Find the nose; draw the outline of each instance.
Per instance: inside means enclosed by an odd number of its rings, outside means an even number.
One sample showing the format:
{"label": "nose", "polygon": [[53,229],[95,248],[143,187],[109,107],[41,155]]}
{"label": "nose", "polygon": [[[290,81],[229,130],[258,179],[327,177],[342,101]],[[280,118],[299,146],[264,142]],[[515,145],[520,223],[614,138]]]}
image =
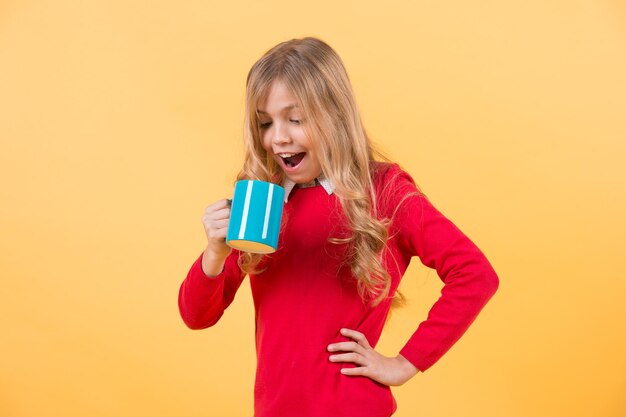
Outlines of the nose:
{"label": "nose", "polygon": [[289,134],[288,129],[286,129],[282,123],[276,123],[272,140],[274,144],[279,145],[287,144],[291,142],[291,138]]}

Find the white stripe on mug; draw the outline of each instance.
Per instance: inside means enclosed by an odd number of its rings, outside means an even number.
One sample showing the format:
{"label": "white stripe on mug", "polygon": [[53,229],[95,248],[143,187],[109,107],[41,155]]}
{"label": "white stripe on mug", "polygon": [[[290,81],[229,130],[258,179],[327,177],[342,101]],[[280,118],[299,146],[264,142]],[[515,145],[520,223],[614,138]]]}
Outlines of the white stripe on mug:
{"label": "white stripe on mug", "polygon": [[239,235],[239,239],[244,239],[246,229],[249,210],[251,198],[253,185],[253,181],[248,181],[248,183],[244,205],[241,225]]}
{"label": "white stripe on mug", "polygon": [[262,235],[262,239],[266,239],[267,237],[268,227],[271,210],[271,206],[274,187],[274,183],[270,183],[268,193],[266,207],[264,223]]}

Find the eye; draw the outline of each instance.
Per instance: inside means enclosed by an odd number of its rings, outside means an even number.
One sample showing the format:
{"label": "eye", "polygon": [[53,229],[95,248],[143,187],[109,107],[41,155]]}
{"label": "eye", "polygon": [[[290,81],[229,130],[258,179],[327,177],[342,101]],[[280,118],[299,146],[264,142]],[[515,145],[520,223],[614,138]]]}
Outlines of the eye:
{"label": "eye", "polygon": [[258,125],[260,129],[265,129],[269,128],[269,127],[271,124],[271,122],[262,122],[264,123],[259,123],[259,125]]}
{"label": "eye", "polygon": [[297,119],[290,119],[290,122],[295,123],[293,124],[299,125],[303,122],[302,121]]}

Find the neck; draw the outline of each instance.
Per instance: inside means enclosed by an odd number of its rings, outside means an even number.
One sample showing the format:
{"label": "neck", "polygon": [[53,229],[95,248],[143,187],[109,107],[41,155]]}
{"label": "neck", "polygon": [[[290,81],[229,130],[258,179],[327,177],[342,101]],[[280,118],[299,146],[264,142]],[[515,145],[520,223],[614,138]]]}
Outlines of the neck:
{"label": "neck", "polygon": [[315,179],[310,182],[296,185],[300,188],[303,188],[312,187],[317,185],[317,179]]}

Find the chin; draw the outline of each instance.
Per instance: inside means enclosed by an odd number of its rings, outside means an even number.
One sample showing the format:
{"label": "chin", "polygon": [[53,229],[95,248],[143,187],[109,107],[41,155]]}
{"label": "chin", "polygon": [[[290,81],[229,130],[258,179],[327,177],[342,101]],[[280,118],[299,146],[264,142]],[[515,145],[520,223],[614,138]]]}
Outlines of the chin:
{"label": "chin", "polygon": [[295,177],[291,176],[285,176],[289,179],[294,182],[298,184],[306,184],[311,182],[315,180],[316,177],[305,177],[299,176]]}

